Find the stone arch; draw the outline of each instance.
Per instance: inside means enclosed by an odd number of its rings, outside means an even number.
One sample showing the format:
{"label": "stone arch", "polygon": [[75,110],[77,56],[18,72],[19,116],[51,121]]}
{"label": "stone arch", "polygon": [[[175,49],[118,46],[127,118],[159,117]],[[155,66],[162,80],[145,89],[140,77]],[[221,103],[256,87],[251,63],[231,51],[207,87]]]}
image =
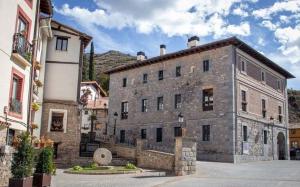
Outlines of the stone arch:
{"label": "stone arch", "polygon": [[284,133],[280,132],[279,132],[277,136],[277,146],[278,160],[285,160],[286,158],[286,152],[285,137]]}

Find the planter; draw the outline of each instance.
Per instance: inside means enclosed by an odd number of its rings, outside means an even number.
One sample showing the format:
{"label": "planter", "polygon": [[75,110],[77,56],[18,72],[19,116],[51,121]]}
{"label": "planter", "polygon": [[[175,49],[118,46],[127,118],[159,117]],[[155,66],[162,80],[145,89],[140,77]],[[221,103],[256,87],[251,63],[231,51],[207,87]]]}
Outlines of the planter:
{"label": "planter", "polygon": [[32,187],[33,179],[33,177],[28,177],[24,178],[10,178],[9,181],[9,186],[7,187]]}
{"label": "planter", "polygon": [[35,173],[34,175],[33,182],[33,186],[36,187],[43,187],[50,186],[51,184],[51,174],[41,173]]}

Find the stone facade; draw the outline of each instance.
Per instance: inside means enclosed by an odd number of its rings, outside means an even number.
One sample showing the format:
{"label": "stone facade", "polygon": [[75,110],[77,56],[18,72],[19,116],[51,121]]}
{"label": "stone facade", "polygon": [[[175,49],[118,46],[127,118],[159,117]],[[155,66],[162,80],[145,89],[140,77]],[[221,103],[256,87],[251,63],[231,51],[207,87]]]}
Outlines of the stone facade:
{"label": "stone facade", "polygon": [[[146,129],[146,139],[152,146],[166,148],[172,153],[175,145],[174,137],[174,127],[185,127],[187,131],[187,136],[197,138],[197,160],[232,162],[237,162],[246,157],[246,161],[265,159],[273,159],[270,155],[266,156],[262,149],[270,150],[263,145],[262,138],[262,130],[272,125],[273,133],[272,139],[269,130],[267,134],[269,140],[273,139],[273,143],[268,142],[269,147],[273,145],[274,159],[276,159],[277,139],[280,131],[284,134],[284,144],[286,144],[287,110],[286,79],[291,76],[278,71],[239,49],[234,45],[229,45],[204,49],[199,52],[190,52],[195,49],[184,50],[189,54],[178,55],[168,58],[160,57],[164,59],[151,63],[151,59],[144,61],[149,63],[144,65],[110,72],[109,130],[112,134],[115,119],[114,112],[119,113],[116,124],[117,129],[116,133],[119,139],[121,130],[127,142],[141,137],[141,129]],[[203,111],[203,93],[204,89],[213,89],[213,110]],[[243,143],[242,134],[241,122],[245,125],[249,124],[249,136],[247,140],[251,150],[246,156],[240,151],[244,143],[244,149],[247,142]],[[247,90],[247,112],[242,111],[241,104],[241,90]],[[128,119],[122,119],[121,102],[128,102]],[[181,108],[175,108],[175,94],[181,94]],[[266,117],[262,118],[262,110],[261,101],[264,97],[266,101]],[[163,110],[157,110],[157,97],[163,97]],[[156,134],[157,128],[162,128],[162,141],[156,142]],[[148,100],[147,112],[141,112],[143,98]],[[204,137],[203,129],[209,124],[209,138]],[[203,61],[209,60],[209,70],[204,72]],[[241,58],[246,62],[247,70],[241,71]],[[178,116],[180,112],[185,118],[183,123],[178,122]],[[163,80],[158,80],[158,73],[163,69]],[[176,68],[180,66],[181,75],[176,77]],[[281,107],[281,123],[278,119],[279,106]],[[262,71],[264,71],[264,81],[259,80]],[[147,83],[143,82],[143,74],[147,74]],[[125,77],[127,85],[123,86],[122,81]],[[288,151],[285,149],[285,158],[288,158]],[[278,79],[281,88],[276,88]],[[158,56],[152,59],[159,59]],[[270,120],[271,116],[274,120]]]}
{"label": "stone facade", "polygon": [[11,169],[12,155],[13,153],[12,148],[8,153],[2,154],[4,153],[0,153],[0,187],[8,185],[9,179],[11,176]]}
{"label": "stone facade", "polygon": [[[80,162],[79,153],[80,137],[81,139],[80,132],[80,117],[77,104],[73,103],[73,104],[65,102],[53,101],[44,101],[43,106],[43,111],[42,122],[41,135],[46,137],[52,139],[57,146],[57,157],[55,160],[58,166],[70,166],[75,163]],[[55,132],[51,131],[49,127],[49,123],[50,111],[52,109],[67,110],[67,123],[65,128],[63,132]]]}

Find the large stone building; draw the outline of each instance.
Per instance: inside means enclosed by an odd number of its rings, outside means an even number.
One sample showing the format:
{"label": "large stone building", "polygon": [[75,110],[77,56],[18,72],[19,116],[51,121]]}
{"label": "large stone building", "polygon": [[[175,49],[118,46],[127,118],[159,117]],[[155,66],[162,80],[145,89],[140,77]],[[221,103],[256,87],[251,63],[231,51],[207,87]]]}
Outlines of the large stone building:
{"label": "large stone building", "polygon": [[138,53],[137,62],[112,69],[106,72],[110,75],[109,120],[109,132],[113,134],[115,122],[117,139],[121,142],[133,141],[137,138],[147,139],[152,148],[172,152],[174,148],[174,136],[180,136],[182,126],[186,128],[187,136],[197,138],[197,159],[202,160],[233,162],[239,162],[255,160],[288,159],[288,153],[287,128],[288,124],[287,95],[286,88],[288,79],[294,76],[240,40],[234,37],[198,46],[199,37],[191,37],[188,42],[188,49],[166,54],[165,45],[161,45],[160,56],[148,59],[142,51]]}
{"label": "large stone building", "polygon": [[54,37],[48,41],[47,48],[47,52],[45,64],[44,84],[43,105],[42,103],[41,136],[52,139],[54,143],[56,163],[69,164],[74,161],[79,157],[80,133],[80,115],[81,113],[79,104],[80,98],[80,90],[82,63],[84,50],[92,38],[85,34],[68,26],[53,20],[51,22],[51,27]]}

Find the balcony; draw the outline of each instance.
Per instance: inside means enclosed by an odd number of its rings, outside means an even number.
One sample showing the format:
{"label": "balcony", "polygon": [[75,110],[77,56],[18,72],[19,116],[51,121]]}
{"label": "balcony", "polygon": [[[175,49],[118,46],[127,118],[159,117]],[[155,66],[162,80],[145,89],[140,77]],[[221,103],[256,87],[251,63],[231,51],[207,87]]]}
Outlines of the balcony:
{"label": "balcony", "polygon": [[9,109],[11,113],[12,112],[18,114],[22,114],[22,102],[16,99],[11,99],[10,101],[10,105]]}
{"label": "balcony", "polygon": [[18,33],[16,33],[15,35],[14,33],[13,43],[12,58],[16,59],[16,60],[24,66],[29,66],[31,65],[32,53],[32,46],[22,34]]}

